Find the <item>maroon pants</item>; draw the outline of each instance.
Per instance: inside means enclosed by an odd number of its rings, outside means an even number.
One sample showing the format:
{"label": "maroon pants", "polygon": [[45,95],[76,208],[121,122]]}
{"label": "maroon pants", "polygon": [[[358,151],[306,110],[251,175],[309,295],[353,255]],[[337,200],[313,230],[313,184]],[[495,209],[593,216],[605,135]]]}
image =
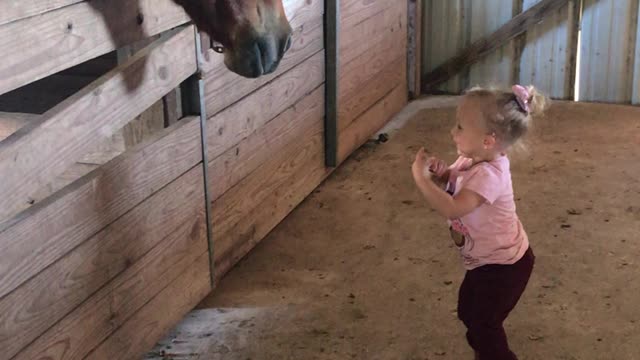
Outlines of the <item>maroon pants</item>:
{"label": "maroon pants", "polygon": [[507,338],[503,327],[503,323],[520,298],[529,280],[533,268],[535,257],[530,247],[519,261],[511,265],[500,265],[494,264],[482,266],[467,272],[459,291],[458,316],[467,328],[467,339],[470,346],[475,350],[477,360],[517,360],[516,356],[509,348]]}

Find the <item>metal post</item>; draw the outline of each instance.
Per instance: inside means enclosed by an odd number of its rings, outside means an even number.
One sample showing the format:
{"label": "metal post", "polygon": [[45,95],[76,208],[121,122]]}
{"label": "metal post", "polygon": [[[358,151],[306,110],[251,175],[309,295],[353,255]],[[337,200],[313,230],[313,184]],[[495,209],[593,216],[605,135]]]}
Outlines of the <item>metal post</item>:
{"label": "metal post", "polygon": [[338,92],[339,48],[339,40],[340,18],[339,14],[340,0],[325,0],[324,34],[325,56],[325,129],[325,163],[327,167],[336,167],[338,161],[337,157],[338,149]]}
{"label": "metal post", "polygon": [[214,241],[212,229],[211,204],[208,183],[208,158],[207,154],[206,127],[207,117],[206,110],[203,73],[201,69],[204,61],[203,56],[201,38],[195,26],[194,34],[196,46],[197,72],[184,83],[181,90],[183,109],[183,114],[188,115],[199,115],[200,119],[201,133],[201,143],[203,170],[205,203],[205,209],[206,225],[210,267],[211,287],[215,287],[215,280]]}

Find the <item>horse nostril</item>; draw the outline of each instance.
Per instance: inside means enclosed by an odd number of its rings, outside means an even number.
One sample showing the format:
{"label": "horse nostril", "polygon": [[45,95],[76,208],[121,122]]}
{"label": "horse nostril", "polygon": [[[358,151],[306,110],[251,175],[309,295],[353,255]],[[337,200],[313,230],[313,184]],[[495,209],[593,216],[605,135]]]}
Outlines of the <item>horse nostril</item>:
{"label": "horse nostril", "polygon": [[292,43],[292,36],[290,35],[288,35],[285,45],[284,49],[283,54],[287,52],[291,47]]}

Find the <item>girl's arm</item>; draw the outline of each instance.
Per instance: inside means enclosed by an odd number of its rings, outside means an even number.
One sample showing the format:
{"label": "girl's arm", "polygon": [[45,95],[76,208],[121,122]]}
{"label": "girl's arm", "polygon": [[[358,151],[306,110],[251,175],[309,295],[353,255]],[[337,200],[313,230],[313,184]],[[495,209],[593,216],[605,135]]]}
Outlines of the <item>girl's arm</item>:
{"label": "girl's arm", "polygon": [[[424,149],[420,149],[416,155],[416,158],[412,166],[412,173],[417,186],[431,206],[442,215],[449,219],[458,218],[467,214],[484,203],[485,199],[481,196],[473,191],[462,189],[456,196],[452,197],[432,181],[428,178],[424,176],[423,170],[427,163],[427,158],[425,154]],[[448,170],[446,178],[443,173],[442,178],[448,179]]]}
{"label": "girl's arm", "polygon": [[452,197],[432,181],[426,178],[420,174],[416,177],[414,173],[414,179],[417,186],[431,207],[443,216],[449,219],[454,219],[466,215],[485,202],[484,198],[472,191],[463,189],[457,194]]}

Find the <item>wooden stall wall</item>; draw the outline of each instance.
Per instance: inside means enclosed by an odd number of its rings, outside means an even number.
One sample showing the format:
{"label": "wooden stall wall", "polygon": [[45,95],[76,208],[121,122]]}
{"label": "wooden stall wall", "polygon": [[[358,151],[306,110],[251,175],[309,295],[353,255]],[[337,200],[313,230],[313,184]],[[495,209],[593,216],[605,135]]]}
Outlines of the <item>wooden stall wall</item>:
{"label": "wooden stall wall", "polygon": [[338,161],[342,162],[356,149],[368,140],[370,136],[385,125],[389,119],[405,106],[408,98],[407,83],[407,3],[403,1],[387,1],[341,0],[340,5],[340,47],[338,97]]}
{"label": "wooden stall wall", "polygon": [[[131,147],[87,174],[79,174],[53,191],[42,190],[73,168],[82,159],[103,150],[95,146],[111,141],[115,135],[196,72],[195,28],[183,25],[189,18],[169,0],[53,1],[0,2],[0,43],[3,49],[21,49],[4,53],[0,69],[0,95],[156,34],[168,35],[148,46],[52,108],[36,116],[2,115],[7,125],[0,144],[0,336],[0,359],[131,359],[141,356],[211,290],[208,259],[200,120],[191,116],[144,139],[133,133]],[[150,21],[138,22],[140,14]]]}
{"label": "wooden stall wall", "polygon": [[[324,166],[324,73],[323,16],[324,2],[320,0],[289,0],[284,3],[294,31],[294,43],[276,73],[257,80],[242,79],[223,68],[220,55],[210,52],[206,72],[207,111],[210,117],[207,126],[207,151],[209,163],[209,190],[211,195],[216,279],[223,275],[263,238],[332,171]],[[343,161],[407,103],[406,74],[406,4],[377,1],[346,0],[341,2],[339,113],[339,161]]]}

